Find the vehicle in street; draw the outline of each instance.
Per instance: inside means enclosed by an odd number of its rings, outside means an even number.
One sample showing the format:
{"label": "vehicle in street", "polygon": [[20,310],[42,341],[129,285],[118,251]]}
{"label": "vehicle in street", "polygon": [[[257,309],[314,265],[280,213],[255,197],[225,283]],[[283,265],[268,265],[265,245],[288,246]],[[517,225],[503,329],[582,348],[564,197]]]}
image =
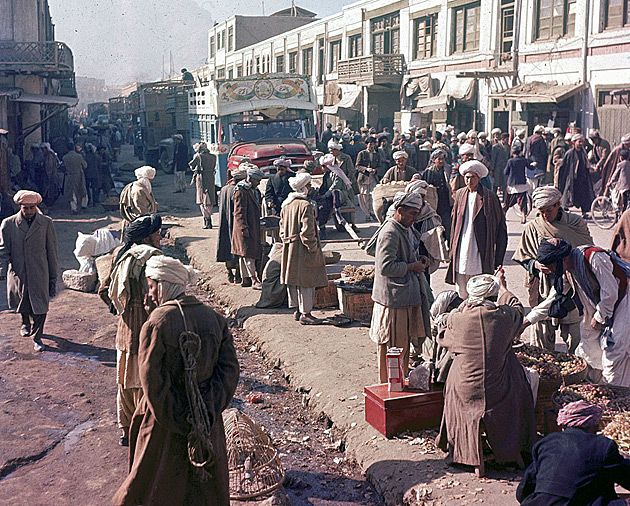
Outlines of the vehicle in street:
{"label": "vehicle in street", "polygon": [[236,169],[241,162],[245,159],[256,165],[264,171],[266,176],[276,172],[273,161],[282,156],[290,159],[292,163],[291,167],[295,171],[302,167],[305,161],[314,159],[311,149],[305,142],[299,139],[286,138],[288,139],[272,139],[260,140],[253,142],[241,142],[233,145],[228,155],[228,172]]}
{"label": "vehicle in street", "polygon": [[266,153],[261,159],[281,156],[284,150],[290,150],[287,141],[302,140],[310,150],[315,148],[315,122],[314,113],[317,109],[317,99],[309,76],[294,74],[258,74],[226,80],[215,80],[189,91],[189,111],[192,142],[206,141],[212,154],[217,155],[218,161],[216,184],[223,187],[228,178],[228,159],[235,144],[248,143],[252,152],[257,151],[256,144],[262,142]]}

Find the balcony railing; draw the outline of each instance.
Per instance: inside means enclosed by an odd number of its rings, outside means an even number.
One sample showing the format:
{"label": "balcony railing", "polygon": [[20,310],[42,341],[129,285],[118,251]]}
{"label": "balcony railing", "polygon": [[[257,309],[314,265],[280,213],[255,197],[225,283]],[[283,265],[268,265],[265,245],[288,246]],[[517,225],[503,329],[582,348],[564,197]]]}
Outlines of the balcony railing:
{"label": "balcony railing", "polygon": [[373,55],[342,60],[338,61],[338,81],[342,83],[360,83],[368,85],[381,84],[399,84],[404,73],[404,59],[403,55],[395,54],[389,55]]}
{"label": "balcony railing", "polygon": [[54,41],[44,42],[26,42],[0,41],[0,72],[22,72],[45,73],[52,75],[66,75],[74,71],[73,58],[72,52],[66,44]]}

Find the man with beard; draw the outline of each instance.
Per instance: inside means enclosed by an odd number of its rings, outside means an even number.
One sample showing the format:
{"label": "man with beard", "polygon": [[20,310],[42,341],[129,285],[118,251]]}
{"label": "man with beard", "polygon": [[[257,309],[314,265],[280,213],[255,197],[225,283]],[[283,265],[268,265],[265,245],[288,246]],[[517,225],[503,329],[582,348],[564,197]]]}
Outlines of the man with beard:
{"label": "man with beard", "polygon": [[276,169],[276,173],[268,179],[265,191],[265,200],[268,210],[274,215],[278,216],[283,202],[291,192],[289,181],[295,174],[291,169],[291,160],[283,156],[281,158],[274,160],[273,165]]}
{"label": "man with beard", "polygon": [[573,135],[570,139],[574,146],[565,153],[559,173],[558,178],[558,188],[563,193],[562,206],[566,209],[572,206],[581,208],[583,217],[587,218],[594,198],[594,193],[589,172],[589,165],[586,152],[584,149],[584,139],[583,135],[578,133]]}

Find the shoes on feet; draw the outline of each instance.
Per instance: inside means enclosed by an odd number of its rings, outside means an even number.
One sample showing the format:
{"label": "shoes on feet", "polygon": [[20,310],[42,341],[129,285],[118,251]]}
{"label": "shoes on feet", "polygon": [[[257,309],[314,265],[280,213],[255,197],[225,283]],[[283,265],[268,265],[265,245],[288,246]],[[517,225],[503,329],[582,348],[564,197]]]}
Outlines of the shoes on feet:
{"label": "shoes on feet", "polygon": [[38,340],[33,340],[33,347],[34,351],[39,352],[40,352],[44,351],[45,347],[45,345],[40,341],[42,340],[36,339]]}
{"label": "shoes on feet", "polygon": [[20,334],[21,336],[26,337],[30,335],[31,333],[31,326],[29,325],[23,324],[21,327]]}
{"label": "shoes on feet", "polygon": [[129,445],[129,440],[128,436],[124,435],[121,435],[119,438],[119,445],[124,447],[128,447]]}
{"label": "shoes on feet", "polygon": [[301,315],[300,311],[298,311],[296,310],[293,315],[295,320],[296,321],[300,321]]}
{"label": "shoes on feet", "polygon": [[252,280],[250,277],[246,277],[242,279],[241,286],[246,288],[248,287],[252,287]]}
{"label": "shoes on feet", "polygon": [[262,283],[258,281],[252,284],[252,288],[255,290],[261,291],[262,289]]}
{"label": "shoes on feet", "polygon": [[322,323],[320,319],[316,318],[311,315],[302,315],[299,320],[300,324],[305,325],[319,325]]}
{"label": "shoes on feet", "polygon": [[235,282],[235,278],[234,274],[230,271],[228,274],[228,281],[229,283],[233,283]]}

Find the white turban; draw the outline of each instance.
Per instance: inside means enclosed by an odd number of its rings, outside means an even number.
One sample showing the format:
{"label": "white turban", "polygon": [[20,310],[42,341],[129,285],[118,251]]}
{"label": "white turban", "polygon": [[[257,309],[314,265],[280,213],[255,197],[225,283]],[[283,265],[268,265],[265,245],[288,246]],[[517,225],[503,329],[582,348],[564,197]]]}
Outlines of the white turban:
{"label": "white turban", "polygon": [[478,137],[481,138],[487,138],[487,133],[484,131],[482,131],[478,133]]}
{"label": "white turban", "polygon": [[499,279],[495,276],[486,274],[482,274],[473,277],[467,281],[466,289],[469,295],[469,299],[473,299],[475,301],[481,301],[497,295],[499,291],[500,285]]}
{"label": "white turban", "polygon": [[543,133],[544,131],[544,126],[540,125],[536,125],[533,130],[534,133]]}
{"label": "white turban", "polygon": [[429,141],[427,141],[423,143],[420,148],[421,149],[431,150],[432,148],[432,143]]}
{"label": "white turban", "polygon": [[429,185],[426,181],[417,179],[413,179],[405,186],[405,193],[416,193],[424,197],[427,193]]}
{"label": "white turban", "polygon": [[473,154],[474,156],[475,150],[475,146],[471,144],[467,143],[464,143],[460,146],[458,151],[459,155],[468,154]]}
{"label": "white turban", "polygon": [[630,133],[628,133],[621,137],[621,142],[622,144],[626,144],[630,143]]}
{"label": "white turban", "polygon": [[394,152],[392,156],[394,160],[397,160],[404,157],[404,158],[408,159],[409,155],[408,154],[405,150],[400,150],[395,152]]}
{"label": "white turban", "polygon": [[42,201],[42,196],[38,193],[33,191],[27,190],[19,190],[13,197],[14,202],[18,205],[39,205]]}
{"label": "white turban", "polygon": [[148,166],[144,166],[137,168],[134,172],[134,173],[137,179],[144,178],[149,179],[151,180],[155,178],[156,173],[156,169],[152,167],[147,165]]}
{"label": "white turban", "polygon": [[330,154],[325,154],[327,155],[322,156],[319,160],[320,165],[325,166],[330,166],[334,164],[335,163],[335,159],[334,155]]}
{"label": "white turban", "polygon": [[491,130],[491,135],[498,135],[502,133],[501,129],[499,128],[495,128]]}
{"label": "white turban", "polygon": [[558,189],[553,186],[542,186],[537,188],[533,191],[532,196],[533,206],[539,209],[548,207],[552,206],[561,201],[562,193]]}
{"label": "white turban", "polygon": [[431,317],[435,319],[442,314],[447,312],[448,308],[459,296],[457,292],[453,290],[447,290],[439,293],[431,306],[430,311]]}
{"label": "white turban", "polygon": [[480,179],[486,177],[488,174],[488,168],[482,163],[476,160],[470,160],[460,165],[459,169],[459,173],[463,176],[469,173],[473,173],[477,174]]}
{"label": "white turban", "polygon": [[474,138],[478,137],[478,135],[476,131],[471,129],[471,130],[468,131],[466,135],[467,138]]}
{"label": "white turban", "polygon": [[422,209],[424,203],[423,199],[419,194],[415,193],[397,192],[394,197],[392,206],[396,209],[402,206],[413,207],[411,208]]}
{"label": "white turban", "polygon": [[515,133],[517,137],[520,137],[526,135],[526,130],[524,129],[517,129]]}
{"label": "white turban", "polygon": [[331,150],[333,149],[340,150],[342,149],[342,145],[340,143],[333,139],[331,139],[328,143],[328,149]]}
{"label": "white turban", "polygon": [[159,304],[175,298],[184,293],[186,285],[196,283],[198,276],[194,268],[183,264],[177,259],[163,255],[157,255],[150,258],[146,263],[145,276],[159,283]]}
{"label": "white turban", "polygon": [[292,160],[287,158],[281,158],[274,160],[273,165],[276,166],[282,166],[288,168],[290,168],[292,164]]}
{"label": "white turban", "polygon": [[462,132],[461,132],[457,135],[457,139],[461,141],[467,140],[466,139],[466,133]]}
{"label": "white turban", "polygon": [[290,186],[294,191],[299,192],[305,188],[306,186],[310,184],[312,179],[310,174],[306,173],[298,173],[295,177],[290,178],[288,182]]}
{"label": "white turban", "polygon": [[576,133],[571,136],[571,140],[572,142],[576,142],[578,140],[583,140],[584,138],[584,136],[580,133]]}

